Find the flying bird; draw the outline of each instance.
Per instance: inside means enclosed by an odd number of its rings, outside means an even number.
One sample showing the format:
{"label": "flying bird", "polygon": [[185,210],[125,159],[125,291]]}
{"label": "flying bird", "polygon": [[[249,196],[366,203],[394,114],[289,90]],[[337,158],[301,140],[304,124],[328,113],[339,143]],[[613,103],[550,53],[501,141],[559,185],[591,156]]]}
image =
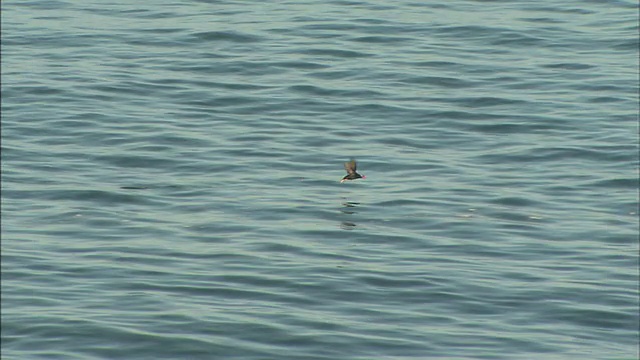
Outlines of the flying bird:
{"label": "flying bird", "polygon": [[365,180],[366,176],[361,175],[356,172],[357,168],[357,165],[355,159],[350,160],[352,161],[346,162],[344,164],[345,170],[346,170],[348,174],[342,178],[341,183],[345,182],[345,181],[358,179],[361,178]]}

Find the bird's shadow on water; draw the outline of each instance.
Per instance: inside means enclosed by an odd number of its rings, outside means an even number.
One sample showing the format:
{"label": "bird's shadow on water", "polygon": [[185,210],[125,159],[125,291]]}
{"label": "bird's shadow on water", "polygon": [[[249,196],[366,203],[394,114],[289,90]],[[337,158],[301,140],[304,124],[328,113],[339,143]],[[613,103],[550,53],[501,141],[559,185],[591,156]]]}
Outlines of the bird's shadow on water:
{"label": "bird's shadow on water", "polygon": [[[343,197],[342,207],[340,210],[343,214],[348,215],[353,215],[357,213],[357,209],[360,205],[360,202],[355,202],[349,201]],[[345,230],[353,230],[357,225],[356,223],[347,221],[341,221],[340,227]]]}

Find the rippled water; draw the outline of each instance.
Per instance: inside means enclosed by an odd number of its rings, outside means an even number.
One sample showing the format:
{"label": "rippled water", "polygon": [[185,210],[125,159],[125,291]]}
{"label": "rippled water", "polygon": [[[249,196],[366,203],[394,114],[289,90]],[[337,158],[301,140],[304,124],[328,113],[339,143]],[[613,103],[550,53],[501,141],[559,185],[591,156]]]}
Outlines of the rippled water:
{"label": "rippled water", "polygon": [[[408,1],[159,1],[152,4],[124,0],[116,2],[4,1],[2,23],[2,354],[7,359],[632,359],[638,357],[638,5],[631,1],[454,1],[439,3]],[[341,184],[343,161],[355,156],[366,179]]]}

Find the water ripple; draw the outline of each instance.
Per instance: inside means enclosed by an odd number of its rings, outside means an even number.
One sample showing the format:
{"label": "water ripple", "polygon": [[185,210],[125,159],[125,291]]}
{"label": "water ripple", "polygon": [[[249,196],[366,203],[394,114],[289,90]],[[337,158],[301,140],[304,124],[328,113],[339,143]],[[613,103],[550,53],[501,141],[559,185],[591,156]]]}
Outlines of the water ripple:
{"label": "water ripple", "polygon": [[[502,359],[633,358],[637,353],[638,306],[637,85],[637,23],[629,1],[528,4],[501,1],[427,2],[332,1],[318,5],[293,1],[279,4],[205,0],[154,8],[128,1],[81,8],[68,1],[24,2],[4,9],[3,63],[2,226],[3,355],[8,358],[265,359],[481,358]],[[343,183],[343,162],[353,157],[365,179]]]}

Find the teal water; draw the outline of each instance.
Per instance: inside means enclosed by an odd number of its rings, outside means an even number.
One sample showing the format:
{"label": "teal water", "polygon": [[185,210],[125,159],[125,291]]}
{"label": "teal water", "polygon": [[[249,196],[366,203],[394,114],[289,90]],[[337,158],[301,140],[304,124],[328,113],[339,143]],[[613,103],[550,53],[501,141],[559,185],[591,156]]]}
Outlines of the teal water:
{"label": "teal water", "polygon": [[[116,2],[4,1],[2,13],[2,357],[8,359],[634,359],[638,357],[638,5],[630,1],[594,2],[449,1],[444,3],[361,1],[300,2],[162,1],[150,4],[124,0]],[[355,156],[366,179],[340,185],[343,161]]]}

